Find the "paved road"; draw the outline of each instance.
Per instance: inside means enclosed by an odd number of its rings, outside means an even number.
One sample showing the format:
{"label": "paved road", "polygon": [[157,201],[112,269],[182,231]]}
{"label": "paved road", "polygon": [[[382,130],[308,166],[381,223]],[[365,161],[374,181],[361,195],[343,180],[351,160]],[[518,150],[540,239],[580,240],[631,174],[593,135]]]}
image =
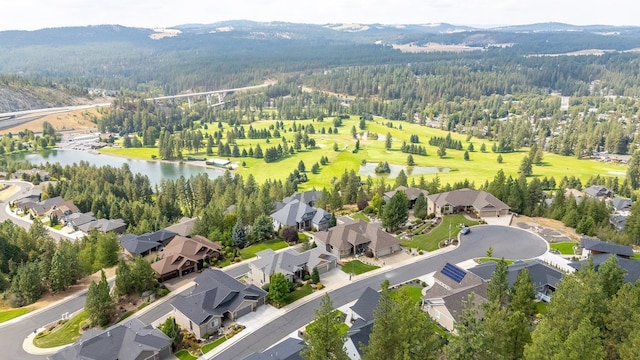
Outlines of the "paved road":
{"label": "paved road", "polygon": [[[376,289],[387,278],[392,286],[438,270],[446,262],[457,263],[473,258],[486,256],[486,252],[489,246],[493,247],[493,256],[511,259],[527,259],[543,255],[547,250],[546,242],[542,238],[520,229],[501,226],[486,225],[472,228],[473,237],[462,236],[460,246],[455,250],[410,264],[357,281],[349,285],[330,292],[334,307],[339,307],[357,299],[367,286]],[[230,360],[241,359],[254,352],[259,352],[264,350],[313,320],[314,314],[313,310],[319,307],[319,297],[293,310],[230,346],[213,358],[217,360]]]}

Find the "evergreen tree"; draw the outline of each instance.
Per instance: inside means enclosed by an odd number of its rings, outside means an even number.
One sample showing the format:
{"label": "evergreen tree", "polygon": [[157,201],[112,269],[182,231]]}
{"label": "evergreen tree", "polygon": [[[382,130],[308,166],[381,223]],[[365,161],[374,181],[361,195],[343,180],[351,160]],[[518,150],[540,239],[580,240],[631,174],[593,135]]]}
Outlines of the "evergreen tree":
{"label": "evergreen tree", "polygon": [[30,304],[38,300],[42,294],[43,290],[43,287],[38,264],[37,262],[28,262],[19,266],[11,282],[11,292],[15,297],[14,305],[21,306]]}
{"label": "evergreen tree", "polygon": [[443,143],[439,148],[437,152],[437,154],[440,158],[444,158],[446,155],[447,154],[445,145]]}
{"label": "evergreen tree", "polygon": [[413,208],[415,217],[420,219],[424,219],[428,214],[427,202],[425,197],[423,193],[420,193],[417,198]]}
{"label": "evergreen tree", "polygon": [[251,230],[255,240],[258,241],[262,241],[270,239],[273,235],[274,231],[272,219],[268,216],[264,214],[260,214],[256,219],[253,226]]}
{"label": "evergreen tree", "polygon": [[470,160],[469,156],[469,152],[467,151],[465,151],[463,155],[463,159],[466,161],[469,161]]}
{"label": "evergreen tree", "polygon": [[101,271],[101,280],[97,283],[93,281],[89,287],[86,298],[85,310],[87,311],[88,318],[93,325],[104,326],[108,324],[111,317],[115,311],[115,303],[110,295],[109,286],[104,271]]}
{"label": "evergreen tree", "polygon": [[146,291],[155,289],[158,283],[156,279],[154,270],[151,268],[151,264],[146,260],[138,255],[134,261],[131,271],[133,283],[133,289],[140,295]]}
{"label": "evergreen tree", "polygon": [[480,151],[484,153],[486,152],[486,147],[485,143],[482,143],[481,146]]}
{"label": "evergreen tree", "polygon": [[344,349],[345,334],[341,333],[338,329],[341,323],[340,319],[336,314],[331,299],[327,293],[321,299],[320,308],[315,310],[315,318],[313,322],[307,325],[304,337],[307,347],[301,351],[302,358],[306,360],[348,360],[349,358]]}
{"label": "evergreen tree", "polygon": [[391,198],[387,204],[383,207],[382,224],[388,231],[394,231],[405,223],[408,218],[408,200],[406,194],[402,191],[397,191]]}
{"label": "evergreen tree", "polygon": [[232,230],[232,242],[233,246],[235,246],[241,249],[245,247],[247,240],[247,238],[245,228],[240,219],[241,218],[238,218]]}
{"label": "evergreen tree", "polygon": [[410,155],[408,155],[407,160],[407,165],[410,166],[414,166],[415,164],[415,162],[413,157],[410,153]]}
{"label": "evergreen tree", "polygon": [[59,249],[54,253],[51,263],[51,267],[49,275],[50,284],[52,292],[59,292],[64,291],[67,287],[71,285],[75,279],[73,278],[72,273],[69,269],[69,262],[64,252]]}
{"label": "evergreen tree", "polygon": [[134,285],[133,275],[131,272],[131,268],[124,258],[121,258],[116,269],[115,290],[117,295],[125,295],[130,293],[133,291]]}
{"label": "evergreen tree", "polygon": [[522,160],[520,165],[519,172],[521,175],[528,176],[532,175],[532,162],[530,157],[528,156],[524,156]]}
{"label": "evergreen tree", "polygon": [[298,164],[298,165],[297,169],[301,172],[305,172],[306,168],[304,163],[301,159]]}
{"label": "evergreen tree", "polygon": [[392,146],[392,137],[390,133],[388,133],[385,140],[385,148],[388,150],[390,150]]}
{"label": "evergreen tree", "polygon": [[407,177],[404,171],[404,170],[405,169],[401,170],[396,178],[394,186],[396,188],[400,186],[408,186],[407,181]]}
{"label": "evergreen tree", "polygon": [[183,335],[179,325],[176,322],[174,317],[169,317],[159,326],[159,330],[161,331],[171,339],[171,343],[172,351],[176,351],[180,346],[183,339]]}
{"label": "evergreen tree", "polygon": [[507,262],[502,259],[497,262],[496,267],[487,286],[487,297],[490,303],[500,308],[504,308],[508,306],[509,300],[508,271]]}
{"label": "evergreen tree", "polygon": [[510,290],[510,302],[509,309],[512,311],[518,311],[525,315],[530,321],[536,315],[535,296],[534,287],[529,272],[527,268],[523,268],[518,275],[516,281]]}
{"label": "evergreen tree", "polygon": [[504,163],[503,162],[503,158],[501,154],[499,154],[497,158],[497,162],[500,164]]}
{"label": "evergreen tree", "polygon": [[320,282],[320,275],[318,270],[317,267],[314,267],[311,273],[311,276],[310,276],[312,283],[316,284]]}
{"label": "evergreen tree", "polygon": [[640,151],[635,151],[631,157],[630,162],[629,160],[628,167],[626,173],[626,178],[630,187],[634,190],[640,189]]}

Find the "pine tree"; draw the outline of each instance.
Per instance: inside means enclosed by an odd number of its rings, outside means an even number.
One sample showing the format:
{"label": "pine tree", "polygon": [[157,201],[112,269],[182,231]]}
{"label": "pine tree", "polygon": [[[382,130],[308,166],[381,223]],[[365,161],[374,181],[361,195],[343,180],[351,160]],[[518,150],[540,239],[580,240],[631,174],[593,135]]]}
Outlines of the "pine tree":
{"label": "pine tree", "polygon": [[247,238],[245,228],[240,219],[241,218],[238,218],[232,230],[232,237],[233,243],[232,241],[233,246],[235,246],[241,249],[245,247],[247,240]]}
{"label": "pine tree", "polygon": [[503,162],[503,158],[501,154],[499,154],[497,158],[497,162],[500,164],[504,163]]}
{"label": "pine tree", "polygon": [[312,283],[316,284],[320,282],[320,275],[318,270],[317,267],[314,267],[311,274],[310,278],[311,278]]}
{"label": "pine tree", "polygon": [[134,284],[133,278],[129,264],[127,263],[125,259],[121,258],[116,269],[115,289],[117,295],[124,295],[128,294],[132,292],[134,287],[133,282]]}
{"label": "pine tree", "polygon": [[344,349],[345,334],[341,333],[338,329],[341,323],[340,319],[333,308],[332,301],[327,293],[321,299],[320,308],[315,310],[315,318],[313,322],[306,327],[306,330],[303,338],[307,344],[306,348],[302,350],[301,355],[304,360],[348,360],[349,358]]}
{"label": "pine tree", "polygon": [[465,151],[463,155],[463,159],[466,161],[469,161],[470,160],[469,156],[469,152],[467,151]]}
{"label": "pine tree", "polygon": [[413,157],[410,153],[410,155],[408,155],[407,160],[407,165],[410,166],[414,166],[415,164],[415,162]]}
{"label": "pine tree", "polygon": [[406,194],[402,191],[397,191],[391,198],[387,204],[383,207],[382,222],[383,226],[390,231],[394,231],[408,220],[408,200]]}
{"label": "pine tree", "polygon": [[270,277],[268,297],[270,302],[277,307],[280,307],[286,304],[287,297],[289,292],[289,282],[282,273],[273,273]]}
{"label": "pine tree", "polygon": [[85,310],[87,311],[88,317],[92,324],[100,326],[105,326],[109,321],[115,310],[115,303],[110,295],[109,286],[104,271],[101,271],[101,280],[97,283],[93,281],[89,287],[86,298]]}
{"label": "pine tree", "polygon": [[413,208],[415,217],[420,219],[424,219],[428,214],[427,202],[425,197],[423,193],[420,193],[417,198]]}
{"label": "pine tree", "polygon": [[183,335],[179,325],[176,322],[174,317],[169,317],[159,326],[159,330],[169,337],[171,340],[172,351],[176,351],[182,343]]}
{"label": "pine tree", "polygon": [[485,151],[486,153],[486,147],[485,143],[482,143],[481,146],[480,151],[484,153]]}

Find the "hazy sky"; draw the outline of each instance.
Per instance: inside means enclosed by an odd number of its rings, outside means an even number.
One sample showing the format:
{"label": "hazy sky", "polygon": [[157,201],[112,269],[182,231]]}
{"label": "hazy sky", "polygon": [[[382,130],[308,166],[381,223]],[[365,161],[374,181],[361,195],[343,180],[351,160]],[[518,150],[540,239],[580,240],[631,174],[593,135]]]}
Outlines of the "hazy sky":
{"label": "hazy sky", "polygon": [[312,0],[105,0],[2,0],[0,7],[0,30],[18,29],[29,30],[52,27],[104,24],[118,24],[129,26],[153,28],[190,23],[209,23],[226,20],[286,21],[322,24],[327,23],[359,23],[416,24],[446,22],[463,25],[490,25],[525,24],[554,21],[575,24],[640,25],[640,3],[636,0],[607,0],[603,1],[585,0]]}

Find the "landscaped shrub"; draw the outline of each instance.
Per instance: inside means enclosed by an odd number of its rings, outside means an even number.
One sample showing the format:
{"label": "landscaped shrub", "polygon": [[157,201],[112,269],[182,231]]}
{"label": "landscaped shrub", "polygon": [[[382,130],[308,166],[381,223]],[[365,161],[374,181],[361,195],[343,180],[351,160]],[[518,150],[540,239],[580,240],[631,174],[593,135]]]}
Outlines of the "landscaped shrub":
{"label": "landscaped shrub", "polygon": [[364,213],[367,214],[373,214],[375,212],[375,208],[369,205],[370,206],[365,207],[363,210]]}
{"label": "landscaped shrub", "polygon": [[371,249],[367,249],[365,253],[366,256],[370,258],[373,258],[374,255],[372,250]]}
{"label": "landscaped shrub", "polygon": [[314,285],[316,285],[316,289],[319,290],[321,290],[324,286],[322,283],[318,282],[318,283]]}
{"label": "landscaped shrub", "polygon": [[368,205],[368,201],[364,200],[361,200],[357,202],[357,207],[359,211],[361,211],[365,209]]}
{"label": "landscaped shrub", "polygon": [[262,285],[262,289],[267,292],[268,292],[270,287],[270,283],[266,283]]}

